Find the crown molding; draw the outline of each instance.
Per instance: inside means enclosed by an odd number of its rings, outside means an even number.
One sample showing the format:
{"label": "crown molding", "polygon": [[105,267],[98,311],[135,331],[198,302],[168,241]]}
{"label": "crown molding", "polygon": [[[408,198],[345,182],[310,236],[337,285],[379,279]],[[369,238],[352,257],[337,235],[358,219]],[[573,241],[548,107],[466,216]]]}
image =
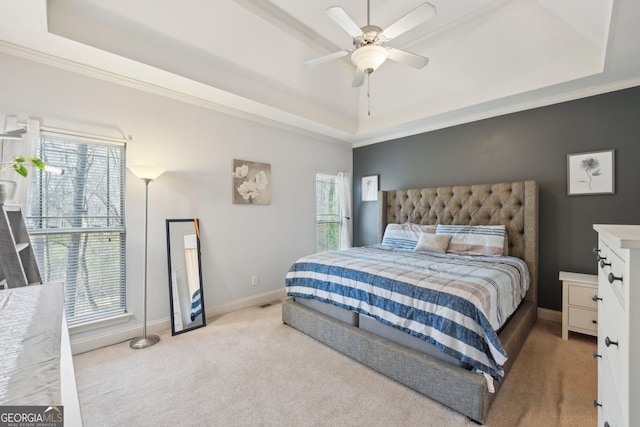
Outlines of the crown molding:
{"label": "crown molding", "polygon": [[[350,141],[354,135],[309,120],[237,95],[228,93],[204,84],[154,68],[154,70],[170,75],[173,79],[188,82],[190,87],[198,86],[202,91],[197,91],[205,96],[198,96],[182,91],[172,89],[98,68],[45,53],[0,40],[0,52],[104,81],[139,90],[167,98],[197,106],[261,124],[293,132],[313,138],[336,144],[351,146]],[[231,100],[240,107],[236,107],[221,103],[212,99],[217,94],[222,94],[227,100]],[[140,64],[151,69],[152,67]]]}

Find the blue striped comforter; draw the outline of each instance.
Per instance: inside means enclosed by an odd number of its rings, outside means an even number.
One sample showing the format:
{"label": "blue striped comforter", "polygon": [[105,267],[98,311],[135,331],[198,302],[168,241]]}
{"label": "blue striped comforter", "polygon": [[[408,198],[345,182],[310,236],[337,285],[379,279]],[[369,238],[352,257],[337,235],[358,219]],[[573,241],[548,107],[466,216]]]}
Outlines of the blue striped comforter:
{"label": "blue striped comforter", "polygon": [[364,314],[434,344],[438,349],[501,381],[504,375],[503,366],[508,357],[500,342],[496,332],[516,309],[529,287],[529,273],[524,260],[512,257],[497,257],[444,255],[400,249],[381,244],[369,247],[354,248],[341,251],[325,252],[301,258],[290,269],[286,277],[287,295],[301,298],[313,298]]}
{"label": "blue striped comforter", "polygon": [[201,296],[200,290],[198,289],[193,293],[192,298],[190,314],[190,318],[192,322],[196,317],[202,313]]}

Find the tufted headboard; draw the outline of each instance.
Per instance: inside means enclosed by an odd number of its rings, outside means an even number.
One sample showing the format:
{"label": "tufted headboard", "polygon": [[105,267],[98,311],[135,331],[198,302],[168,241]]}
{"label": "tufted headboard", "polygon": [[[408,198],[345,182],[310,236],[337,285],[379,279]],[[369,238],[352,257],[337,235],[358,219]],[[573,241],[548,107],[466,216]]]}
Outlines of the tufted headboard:
{"label": "tufted headboard", "polygon": [[488,225],[505,224],[509,241],[509,255],[524,259],[529,267],[531,278],[531,287],[525,299],[537,305],[538,251],[538,187],[534,180],[509,183],[438,187],[388,191],[379,191],[380,220],[378,239],[380,243],[387,224],[410,222],[421,224]]}

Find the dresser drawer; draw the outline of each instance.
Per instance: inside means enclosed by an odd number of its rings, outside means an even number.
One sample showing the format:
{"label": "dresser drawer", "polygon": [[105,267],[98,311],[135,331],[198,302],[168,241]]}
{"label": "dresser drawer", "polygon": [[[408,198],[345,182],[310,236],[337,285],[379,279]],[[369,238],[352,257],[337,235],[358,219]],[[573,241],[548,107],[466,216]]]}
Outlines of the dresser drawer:
{"label": "dresser drawer", "polygon": [[[640,229],[640,225],[606,224],[594,224],[593,229],[598,232],[598,299],[598,347],[598,401],[601,406],[598,409],[598,426],[620,426],[631,427],[640,426]],[[604,345],[607,339],[611,345]]]}
{"label": "dresser drawer", "polygon": [[598,409],[598,426],[604,426],[606,421],[610,427],[621,427],[625,426],[623,419],[623,413],[620,404],[620,400],[613,382],[612,373],[607,363],[603,360],[600,360],[598,368],[598,403],[601,405]]}
{"label": "dresser drawer", "polygon": [[568,309],[568,322],[570,327],[582,329],[582,330],[591,332],[594,335],[596,335],[598,331],[598,327],[597,323],[598,315],[597,311],[593,310],[570,306]]}
{"label": "dresser drawer", "polygon": [[592,286],[586,286],[570,282],[569,281],[568,296],[568,304],[574,306],[578,306],[592,309],[597,310],[597,302],[593,300],[594,297],[597,293],[597,289]]}
{"label": "dresser drawer", "polygon": [[[626,276],[626,266],[625,262],[620,254],[616,252],[616,249],[609,247],[601,241],[600,243],[602,260],[599,262],[598,269],[598,280],[599,284],[608,285],[614,292],[624,308],[625,303],[626,283],[628,279]],[[622,251],[621,249],[617,249],[617,251]]]}
{"label": "dresser drawer", "polygon": [[[598,337],[598,352],[602,357],[601,362],[607,365],[611,374],[613,384],[615,385],[616,394],[624,403],[628,397],[628,356],[626,352],[628,352],[629,346],[627,330],[628,326],[624,321],[626,317],[624,311],[621,307],[619,302],[612,289],[606,287],[600,291],[601,298],[603,298],[599,314]],[[623,410],[628,409],[626,404],[622,404]],[[610,344],[606,346],[607,338]]]}

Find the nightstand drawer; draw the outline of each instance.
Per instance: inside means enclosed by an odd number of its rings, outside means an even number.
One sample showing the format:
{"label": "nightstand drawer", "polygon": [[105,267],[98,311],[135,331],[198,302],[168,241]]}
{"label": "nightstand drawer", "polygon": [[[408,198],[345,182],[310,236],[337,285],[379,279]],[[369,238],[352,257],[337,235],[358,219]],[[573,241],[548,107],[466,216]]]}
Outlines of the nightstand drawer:
{"label": "nightstand drawer", "polygon": [[570,327],[574,328],[578,328],[586,331],[590,331],[593,335],[597,335],[598,328],[597,321],[598,315],[597,311],[582,308],[578,307],[573,307],[571,305],[568,309],[568,322]]}
{"label": "nightstand drawer", "polygon": [[597,289],[593,286],[584,286],[575,283],[569,282],[569,293],[568,304],[574,306],[578,306],[587,308],[591,308],[597,311],[597,302],[593,300],[594,297],[597,293]]}
{"label": "nightstand drawer", "polygon": [[568,339],[569,331],[592,335],[597,335],[597,323],[599,306],[598,285],[598,276],[586,274],[560,271],[559,278],[562,282],[563,292],[562,325],[562,337],[564,340]]}

